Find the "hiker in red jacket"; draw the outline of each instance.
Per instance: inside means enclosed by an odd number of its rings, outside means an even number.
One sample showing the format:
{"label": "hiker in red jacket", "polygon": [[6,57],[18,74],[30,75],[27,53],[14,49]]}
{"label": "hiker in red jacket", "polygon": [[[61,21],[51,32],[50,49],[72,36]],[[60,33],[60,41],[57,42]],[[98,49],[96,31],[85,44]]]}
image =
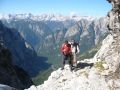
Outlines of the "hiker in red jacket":
{"label": "hiker in red jacket", "polygon": [[72,65],[73,67],[72,62],[72,55],[71,46],[68,42],[67,40],[62,44],[61,51],[63,55],[63,64],[62,71],[64,69],[65,63],[68,59],[69,61],[70,68],[72,71]]}

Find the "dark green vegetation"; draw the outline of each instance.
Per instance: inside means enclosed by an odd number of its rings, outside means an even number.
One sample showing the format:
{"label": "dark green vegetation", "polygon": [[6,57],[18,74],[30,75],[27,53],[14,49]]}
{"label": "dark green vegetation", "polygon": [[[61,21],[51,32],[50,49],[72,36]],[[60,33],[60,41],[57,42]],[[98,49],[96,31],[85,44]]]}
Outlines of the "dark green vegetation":
{"label": "dark green vegetation", "polygon": [[44,81],[47,80],[53,70],[52,69],[52,68],[47,69],[49,70],[41,71],[38,75],[37,77],[36,75],[36,77],[32,79],[35,85],[38,85],[43,84]]}

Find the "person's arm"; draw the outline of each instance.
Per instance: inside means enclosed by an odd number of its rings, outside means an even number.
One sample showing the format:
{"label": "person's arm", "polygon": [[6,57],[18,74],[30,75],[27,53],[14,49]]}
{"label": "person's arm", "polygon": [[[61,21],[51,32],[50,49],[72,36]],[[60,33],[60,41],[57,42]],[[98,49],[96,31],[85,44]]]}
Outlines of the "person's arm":
{"label": "person's arm", "polygon": [[61,51],[63,55],[65,54],[64,51],[64,43],[61,47]]}
{"label": "person's arm", "polygon": [[79,45],[77,45],[77,53],[80,53]]}

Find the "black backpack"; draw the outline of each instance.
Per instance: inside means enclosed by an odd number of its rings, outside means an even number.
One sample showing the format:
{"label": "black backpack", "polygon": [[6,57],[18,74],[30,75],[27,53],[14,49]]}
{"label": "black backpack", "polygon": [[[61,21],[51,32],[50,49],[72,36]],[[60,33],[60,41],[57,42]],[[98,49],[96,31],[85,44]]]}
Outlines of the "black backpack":
{"label": "black backpack", "polygon": [[77,46],[79,46],[79,44],[75,42],[71,45],[73,45],[74,48],[75,46],[75,53],[79,52],[77,50]]}

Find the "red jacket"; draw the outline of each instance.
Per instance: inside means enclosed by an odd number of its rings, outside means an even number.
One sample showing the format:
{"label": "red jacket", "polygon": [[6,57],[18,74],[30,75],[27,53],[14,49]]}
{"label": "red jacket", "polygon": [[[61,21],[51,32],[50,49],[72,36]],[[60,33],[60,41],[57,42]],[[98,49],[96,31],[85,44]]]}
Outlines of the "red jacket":
{"label": "red jacket", "polygon": [[61,52],[65,55],[71,54],[71,45],[69,44],[64,43],[63,45],[62,43]]}

